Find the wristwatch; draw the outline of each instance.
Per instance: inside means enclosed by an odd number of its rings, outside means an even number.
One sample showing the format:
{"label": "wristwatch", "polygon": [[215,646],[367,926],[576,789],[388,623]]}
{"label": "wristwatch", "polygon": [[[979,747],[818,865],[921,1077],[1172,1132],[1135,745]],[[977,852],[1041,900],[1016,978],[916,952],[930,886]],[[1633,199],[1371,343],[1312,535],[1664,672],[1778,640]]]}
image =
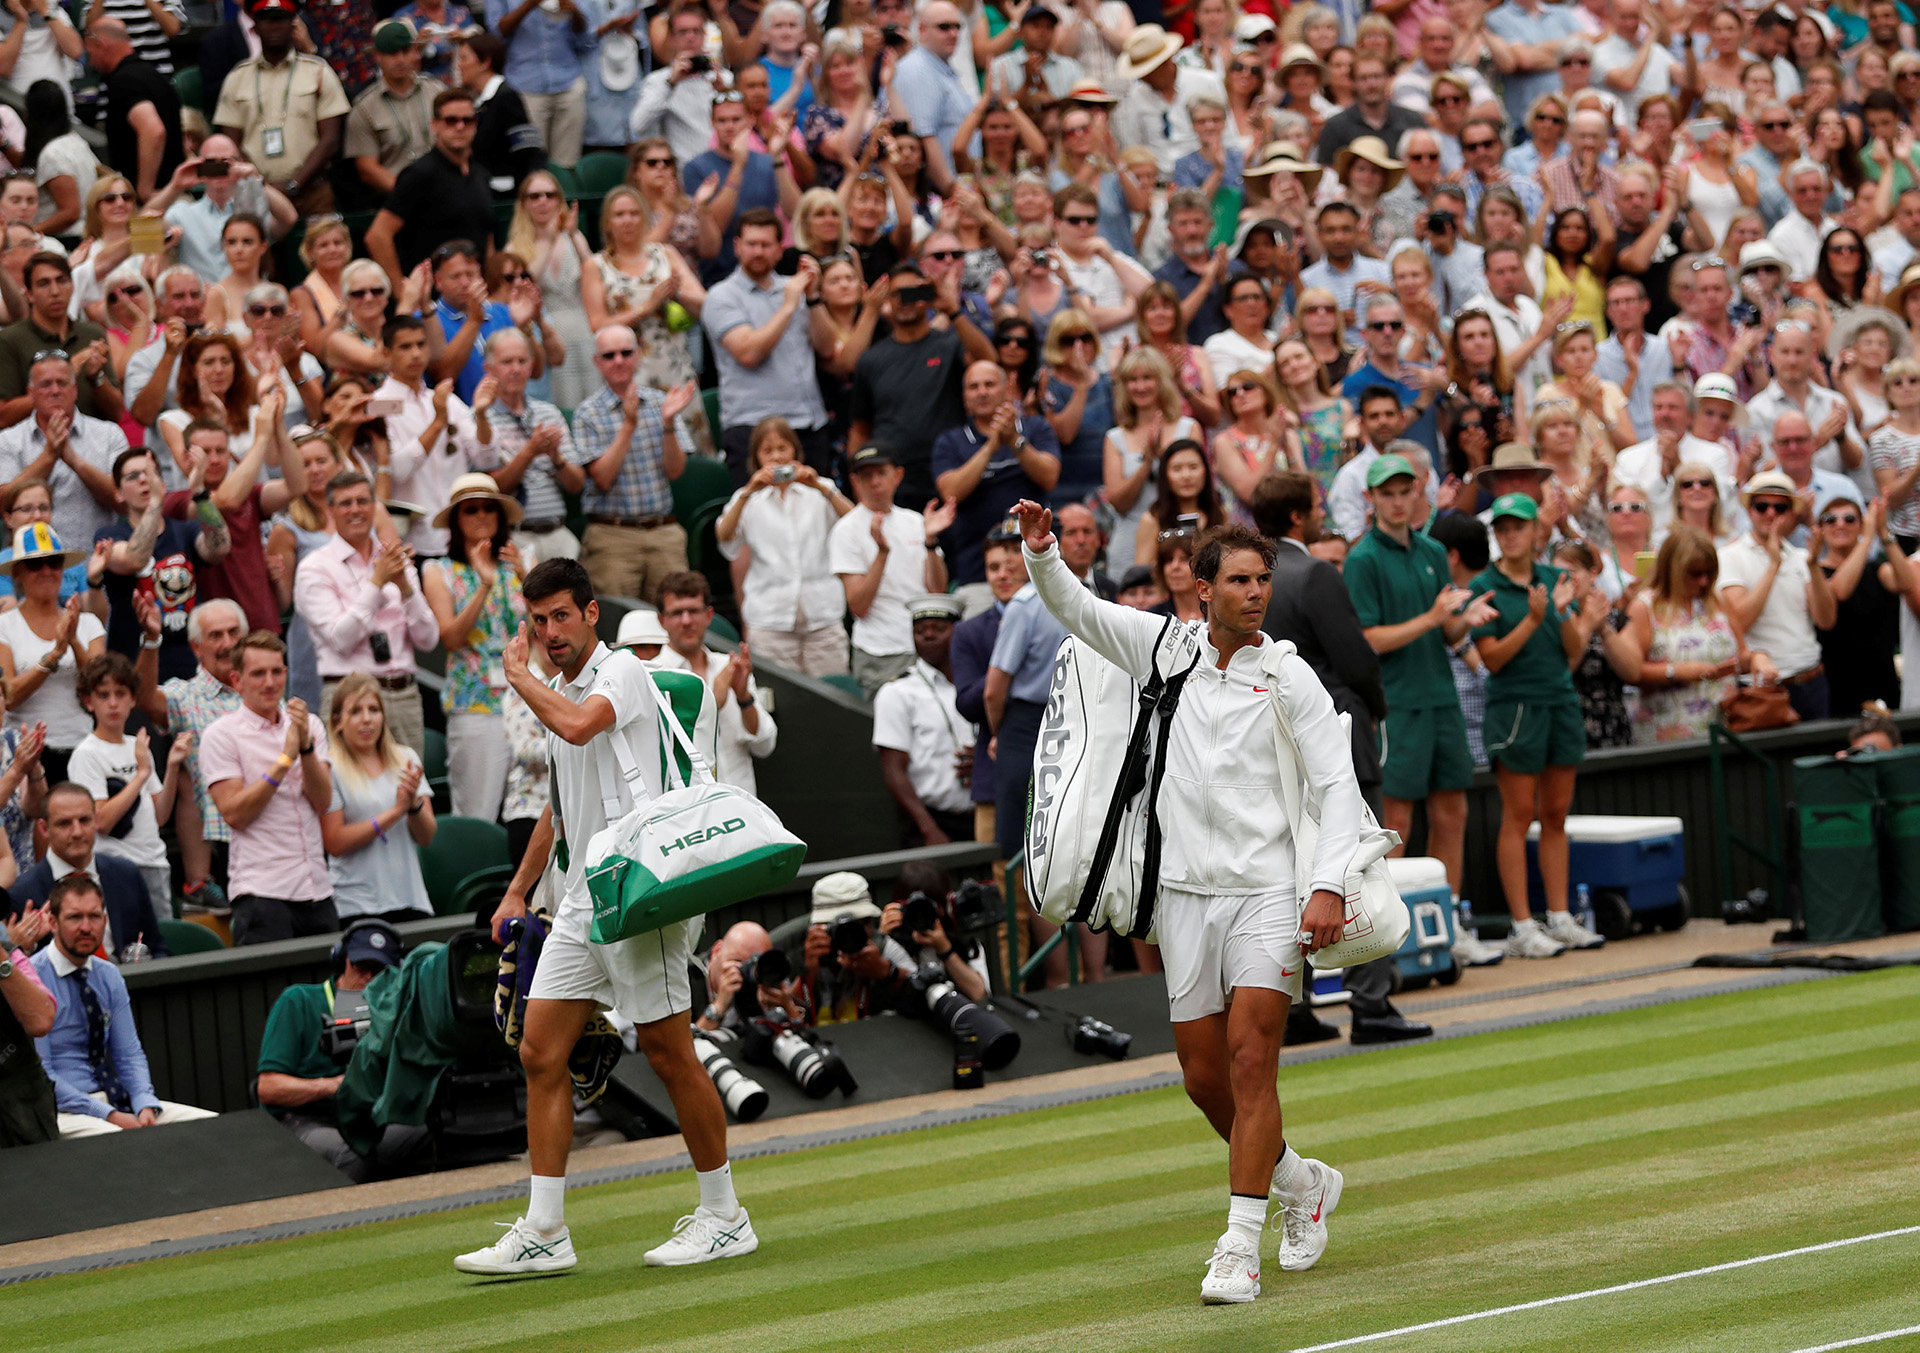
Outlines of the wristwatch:
{"label": "wristwatch", "polygon": [[16,969],[10,958],[0,957],[0,982],[13,976]]}

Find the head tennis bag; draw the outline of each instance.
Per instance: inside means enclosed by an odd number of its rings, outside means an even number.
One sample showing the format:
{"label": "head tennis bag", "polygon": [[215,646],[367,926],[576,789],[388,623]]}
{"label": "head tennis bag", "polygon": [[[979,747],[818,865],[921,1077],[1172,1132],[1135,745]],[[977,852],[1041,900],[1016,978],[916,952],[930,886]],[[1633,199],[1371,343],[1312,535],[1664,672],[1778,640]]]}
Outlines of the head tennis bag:
{"label": "head tennis bag", "polygon": [[[807,848],[762,801],[736,787],[715,782],[683,724],[697,719],[700,677],[649,669],[650,685],[662,716],[663,783],[680,785],[643,803],[644,790],[624,738],[609,738],[636,807],[620,816],[618,787],[603,773],[603,797],[609,824],[587,844],[587,884],[593,900],[592,940],[607,944],[666,927],[784,886],[795,879]],[[693,714],[682,715],[663,687],[685,685],[690,678]]]}
{"label": "head tennis bag", "polygon": [[[1386,855],[1401,841],[1397,833],[1380,827],[1363,800],[1361,806],[1363,824],[1346,880],[1343,934],[1339,940],[1311,953],[1313,968],[1328,971],[1357,966],[1396,952],[1406,940],[1411,924],[1410,912],[1387,868]],[[1320,833],[1319,804],[1306,799],[1307,776],[1300,750],[1282,702],[1282,686],[1287,678],[1283,660],[1295,652],[1292,643],[1280,641],[1262,646],[1262,671],[1269,679],[1280,762],[1282,798],[1292,831],[1298,900],[1303,911],[1311,896],[1314,856]],[[1339,715],[1344,741],[1350,738],[1351,717],[1344,713]]]}
{"label": "head tennis bag", "polygon": [[1081,922],[1143,940],[1152,937],[1161,842],[1156,800],[1165,767],[1167,730],[1186,679],[1201,658],[1195,631],[1169,617],[1161,630],[1149,679],[1141,685],[1078,638],[1070,637],[1059,648],[1046,712],[1035,746],[1025,849],[1026,889],[1037,911],[1055,923]]}

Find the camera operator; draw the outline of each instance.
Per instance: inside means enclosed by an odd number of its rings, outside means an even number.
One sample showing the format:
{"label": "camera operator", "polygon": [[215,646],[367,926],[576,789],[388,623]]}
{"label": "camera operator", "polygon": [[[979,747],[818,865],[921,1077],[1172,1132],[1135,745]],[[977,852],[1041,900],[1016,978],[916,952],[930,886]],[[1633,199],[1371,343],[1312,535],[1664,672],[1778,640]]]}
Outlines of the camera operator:
{"label": "camera operator", "polygon": [[[939,966],[961,995],[974,1002],[985,1001],[990,991],[984,945],[976,938],[963,932],[954,912],[954,897],[948,872],[927,860],[906,863],[895,883],[894,898],[881,914],[880,931],[909,954],[916,972],[931,964]],[[922,929],[913,922],[926,920],[930,914],[933,922]]]}
{"label": "camera operator", "polygon": [[911,955],[886,934],[876,936],[871,923],[882,916],[863,877],[843,870],[819,879],[812,888],[812,913],[804,950],[804,981],[816,1025],[851,1021],[890,1009],[915,969]]}
{"label": "camera operator", "polygon": [[335,1125],[334,1098],[342,1083],[356,1035],[343,1029],[335,1036],[336,1011],[366,1013],[361,1000],[353,997],[402,958],[402,937],[383,921],[355,921],[332,949],[333,979],[329,983],[289,985],[278,997],[267,1018],[258,1065],[257,1098],[290,1132],[357,1183],[413,1172],[429,1164],[431,1143],[426,1127],[388,1125],[372,1158],[361,1155],[346,1143]]}
{"label": "camera operator", "polygon": [[[744,921],[736,923],[711,948],[707,972],[709,1001],[695,1022],[696,1028],[710,1032],[724,1028],[738,1032],[747,1023],[771,1009],[783,1010],[792,1023],[806,1023],[805,1010],[799,997],[797,980],[782,978],[774,983],[764,980],[776,966],[759,956],[775,951],[769,931],[757,923]],[[777,957],[778,973],[790,971],[784,952]],[[747,990],[743,974],[760,978]]]}

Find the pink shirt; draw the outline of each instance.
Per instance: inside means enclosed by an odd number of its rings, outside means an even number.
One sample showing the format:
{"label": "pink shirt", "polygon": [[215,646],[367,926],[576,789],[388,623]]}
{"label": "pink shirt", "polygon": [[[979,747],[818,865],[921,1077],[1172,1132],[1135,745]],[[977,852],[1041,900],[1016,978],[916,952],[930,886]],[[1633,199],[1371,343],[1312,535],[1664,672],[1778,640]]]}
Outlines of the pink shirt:
{"label": "pink shirt", "polygon": [[[246,829],[233,829],[229,866],[229,896],[253,895],[292,901],[313,901],[329,897],[333,891],[321,839],[320,818],[306,798],[300,764],[296,763],[286,773],[278,790]],[[285,748],[286,726],[283,708],[277,709],[271,723],[244,705],[213,722],[202,734],[199,745],[201,774],[209,786],[224,780],[238,781],[243,788],[272,773]],[[309,734],[322,761],[328,760],[328,743],[319,716],[308,713]]]}
{"label": "pink shirt", "polygon": [[[431,649],[439,643],[438,624],[422,594],[417,571],[410,564],[405,572],[410,594],[404,597],[398,581],[376,588],[372,576],[372,562],[337,534],[300,561],[295,580],[295,609],[306,623],[313,642],[317,670],[323,678],[341,677],[358,670],[382,676],[411,676],[416,668],[414,648]],[[368,637],[376,631],[387,636],[388,661],[376,662]]]}

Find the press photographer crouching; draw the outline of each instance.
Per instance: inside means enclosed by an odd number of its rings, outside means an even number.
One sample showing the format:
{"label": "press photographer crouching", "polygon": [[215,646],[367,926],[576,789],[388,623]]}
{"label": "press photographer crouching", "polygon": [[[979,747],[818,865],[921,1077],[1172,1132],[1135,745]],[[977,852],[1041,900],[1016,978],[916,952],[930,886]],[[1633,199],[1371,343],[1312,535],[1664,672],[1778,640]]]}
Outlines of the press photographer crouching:
{"label": "press photographer crouching", "polygon": [[812,888],[812,912],[803,955],[804,990],[816,1024],[830,1024],[868,1017],[893,1008],[917,969],[914,956],[886,933],[876,933],[873,923],[883,917],[864,877],[844,870],[820,878]]}
{"label": "press photographer crouching", "polygon": [[832,1044],[821,1043],[808,1021],[799,981],[787,952],[774,947],[769,933],[757,923],[739,922],[711,949],[707,972],[709,1002],[695,1023],[695,1049],[731,1114],[739,1121],[751,1121],[764,1111],[768,1100],[762,1087],[734,1065],[735,1058],[756,1066],[782,1070],[807,1096],[820,1099],[837,1087],[845,1097],[859,1088]]}
{"label": "press photographer crouching", "polygon": [[427,1127],[388,1125],[371,1157],[362,1155],[346,1144],[335,1124],[334,1102],[354,1046],[370,1020],[365,990],[373,980],[401,961],[404,945],[397,931],[382,921],[362,920],[352,923],[332,949],[333,980],[325,983],[292,985],[283,991],[269,1013],[258,1062],[258,1100],[304,1143],[357,1183],[424,1170],[431,1165],[431,1144]]}
{"label": "press photographer crouching", "polygon": [[984,1085],[983,1070],[1000,1070],[1020,1052],[1020,1036],[1010,1025],[981,1004],[990,995],[985,948],[1002,916],[1000,894],[991,884],[968,879],[955,891],[945,870],[924,860],[905,864],[895,886],[895,898],[881,914],[881,929],[888,942],[910,955],[916,967],[896,1002],[898,1013],[920,1017],[954,1040],[954,1089],[971,1089]]}

